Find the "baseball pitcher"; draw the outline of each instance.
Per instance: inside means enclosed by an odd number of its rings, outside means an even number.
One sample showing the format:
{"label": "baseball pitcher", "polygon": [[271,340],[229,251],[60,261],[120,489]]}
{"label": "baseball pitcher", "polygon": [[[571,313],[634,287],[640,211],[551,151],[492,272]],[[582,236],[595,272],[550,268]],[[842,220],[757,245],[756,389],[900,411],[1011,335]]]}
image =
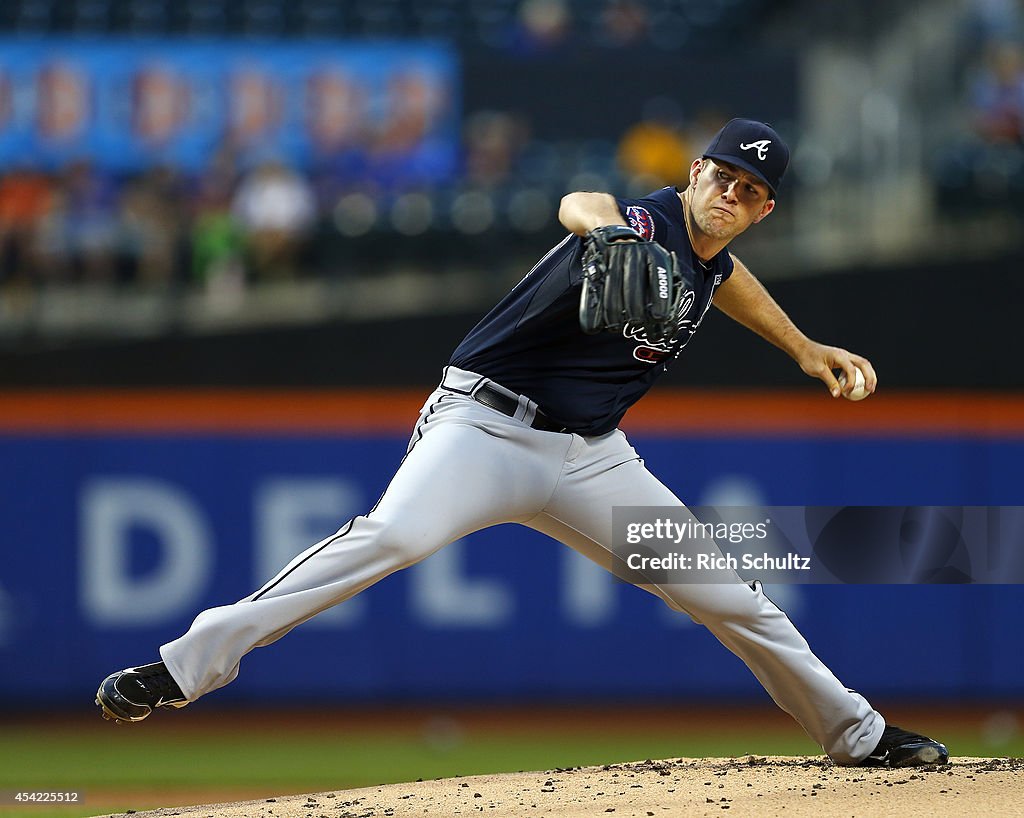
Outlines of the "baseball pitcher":
{"label": "baseball pitcher", "polygon": [[[610,562],[613,506],[682,506],[681,500],[651,472],[617,426],[625,413],[683,351],[712,304],[787,353],[806,374],[823,381],[833,399],[858,387],[873,392],[878,380],[868,359],[805,337],[728,246],[733,238],[772,214],[790,152],[774,128],[755,120],[735,119],[727,123],[690,167],[686,189],[667,187],[640,199],[619,199],[605,193],[575,192],[563,198],[558,217],[568,232],[470,332],[454,352],[435,391],[425,400],[400,467],[376,506],[297,556],[264,586],[238,602],[200,612],[187,633],[160,647],[160,661],[116,672],[103,681],[96,697],[105,717],[124,722],[142,721],[156,708],[182,706],[234,680],[244,654],[278,640],[296,626],[473,531],[511,521],[546,533],[606,567]],[[722,583],[643,584],[674,610],[694,618],[742,660],[775,700],[837,764],[906,766],[947,762],[948,752],[940,742],[888,725],[863,696],[842,684],[814,654],[787,616],[753,583],[729,571]]]}

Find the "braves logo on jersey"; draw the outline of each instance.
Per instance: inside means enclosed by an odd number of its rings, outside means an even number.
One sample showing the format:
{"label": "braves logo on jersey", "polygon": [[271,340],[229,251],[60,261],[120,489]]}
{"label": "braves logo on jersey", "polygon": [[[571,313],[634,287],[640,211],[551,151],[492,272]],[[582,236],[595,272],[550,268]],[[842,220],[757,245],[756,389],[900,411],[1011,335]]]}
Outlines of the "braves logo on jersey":
{"label": "braves logo on jersey", "polygon": [[634,205],[626,208],[626,219],[629,227],[639,234],[644,240],[654,240],[655,228],[653,219],[649,211],[643,207]]}
{"label": "braves logo on jersey", "polygon": [[676,337],[681,330],[689,329],[691,335],[696,328],[687,316],[693,307],[696,299],[693,289],[686,291],[681,301],[677,316],[677,331],[673,338],[657,343],[649,342],[643,326],[630,322],[623,329],[624,338],[639,342],[632,352],[635,359],[646,363],[657,363],[668,357],[671,352]]}
{"label": "braves logo on jersey", "polygon": [[622,333],[626,339],[638,342],[632,353],[635,359],[644,363],[657,364],[670,357],[677,358],[695,333],[711,305],[715,290],[722,282],[723,276],[717,273],[711,286],[711,291],[700,315],[695,318],[690,314],[697,300],[696,293],[691,289],[685,293],[680,305],[677,318],[677,330],[672,339],[656,343],[649,342],[643,327],[629,322],[624,328]]}

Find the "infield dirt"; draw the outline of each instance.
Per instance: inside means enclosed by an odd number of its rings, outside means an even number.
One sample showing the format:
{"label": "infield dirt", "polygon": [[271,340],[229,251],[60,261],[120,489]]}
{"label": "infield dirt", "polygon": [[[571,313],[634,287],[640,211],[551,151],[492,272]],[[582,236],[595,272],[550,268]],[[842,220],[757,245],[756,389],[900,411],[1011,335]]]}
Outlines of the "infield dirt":
{"label": "infield dirt", "polygon": [[592,816],[701,816],[742,815],[830,818],[834,816],[923,816],[950,815],[1024,816],[1024,759],[955,758],[948,765],[900,770],[835,767],[822,758],[748,756],[729,759],[681,759],[432,780],[244,802],[170,808],[133,813],[133,818],[370,818],[439,818],[466,815],[588,818]]}

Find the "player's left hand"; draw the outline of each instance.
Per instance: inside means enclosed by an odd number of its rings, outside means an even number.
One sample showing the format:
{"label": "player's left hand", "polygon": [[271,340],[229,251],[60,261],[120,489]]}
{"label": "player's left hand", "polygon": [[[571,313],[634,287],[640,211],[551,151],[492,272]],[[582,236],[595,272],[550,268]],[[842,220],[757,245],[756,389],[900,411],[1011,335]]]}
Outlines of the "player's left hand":
{"label": "player's left hand", "polygon": [[818,378],[826,385],[832,397],[837,398],[842,392],[834,370],[841,370],[845,375],[847,393],[852,391],[856,383],[855,368],[859,368],[864,375],[865,387],[869,394],[873,394],[877,386],[877,376],[871,362],[862,356],[852,353],[845,349],[810,341],[797,358],[797,362],[807,375]]}
{"label": "player's left hand", "polygon": [[586,234],[582,261],[583,277],[579,308],[579,320],[582,331],[588,335],[604,331],[621,332],[627,324],[643,330],[649,343],[670,342],[678,328],[679,307],[688,287],[675,253],[666,251],[657,241],[645,240],[628,226],[612,224],[596,228]]}

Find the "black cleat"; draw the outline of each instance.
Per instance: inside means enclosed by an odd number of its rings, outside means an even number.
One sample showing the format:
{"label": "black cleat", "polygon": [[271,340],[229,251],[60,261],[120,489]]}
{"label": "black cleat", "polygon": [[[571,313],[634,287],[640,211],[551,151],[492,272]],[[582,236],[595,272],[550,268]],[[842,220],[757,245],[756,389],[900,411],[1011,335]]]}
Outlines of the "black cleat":
{"label": "black cleat", "polygon": [[874,751],[861,762],[861,766],[886,767],[904,767],[935,764],[944,764],[948,762],[948,750],[944,745],[925,736],[909,732],[896,727],[887,725],[879,742]]}
{"label": "black cleat", "polygon": [[117,723],[142,721],[158,707],[183,707],[189,703],[162,661],[152,664],[131,668],[112,674],[103,680],[97,692],[96,703],[102,710],[102,716]]}

